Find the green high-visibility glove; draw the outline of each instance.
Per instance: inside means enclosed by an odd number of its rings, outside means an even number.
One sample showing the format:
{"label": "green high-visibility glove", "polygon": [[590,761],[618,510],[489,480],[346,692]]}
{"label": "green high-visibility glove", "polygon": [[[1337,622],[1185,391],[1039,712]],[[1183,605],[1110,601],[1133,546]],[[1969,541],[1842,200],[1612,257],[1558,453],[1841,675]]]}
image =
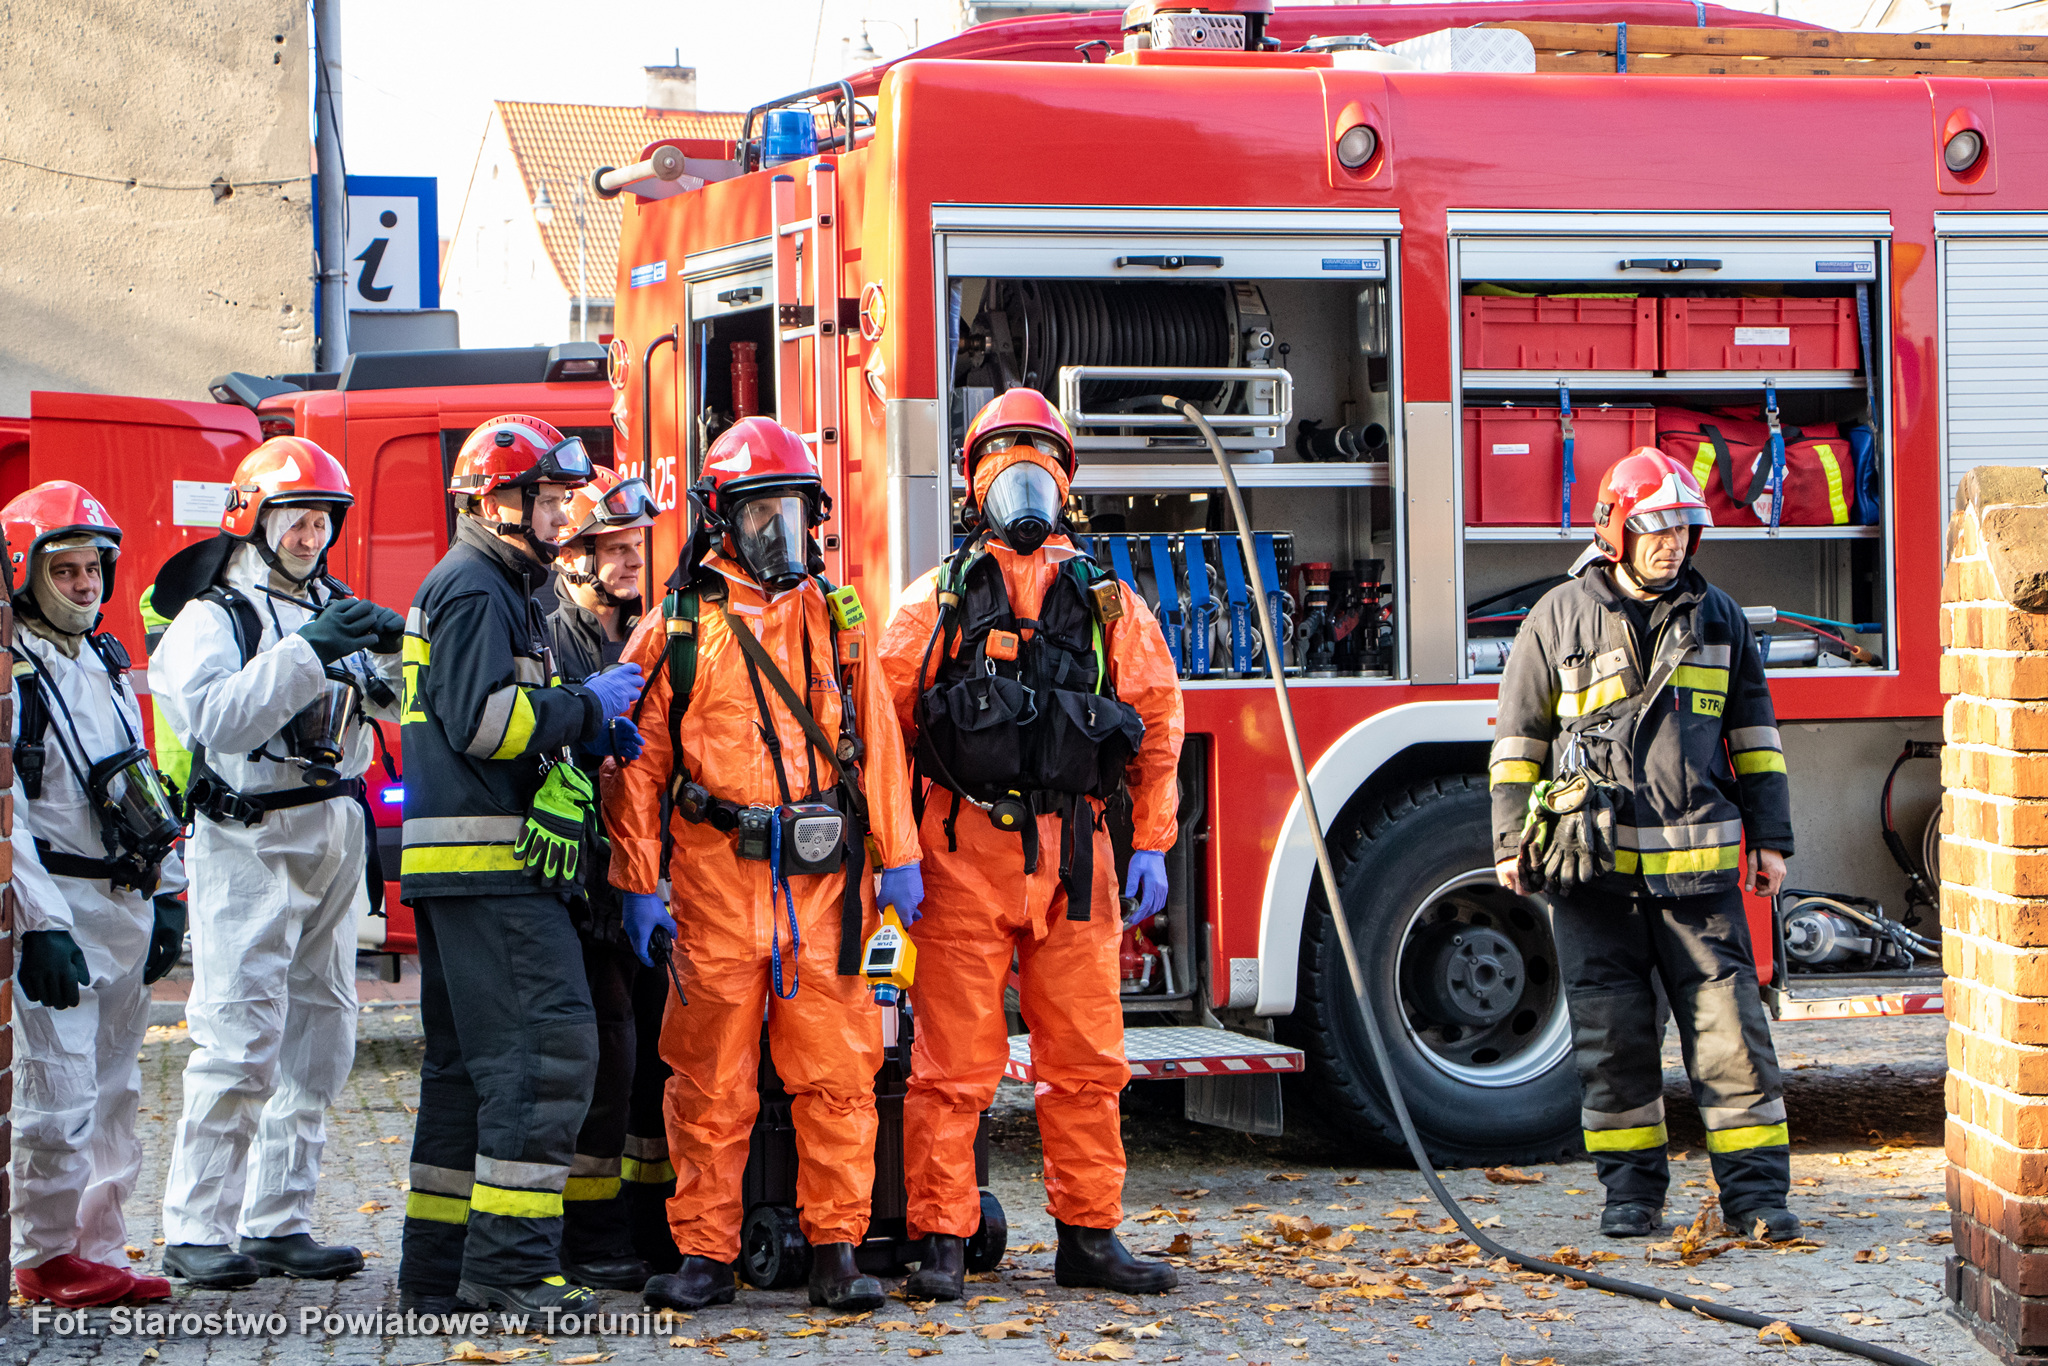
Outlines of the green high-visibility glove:
{"label": "green high-visibility glove", "polygon": [[556,763],[534,798],[526,823],[513,850],[543,886],[579,886],[585,835],[595,810],[596,796],[590,777],[572,764]]}

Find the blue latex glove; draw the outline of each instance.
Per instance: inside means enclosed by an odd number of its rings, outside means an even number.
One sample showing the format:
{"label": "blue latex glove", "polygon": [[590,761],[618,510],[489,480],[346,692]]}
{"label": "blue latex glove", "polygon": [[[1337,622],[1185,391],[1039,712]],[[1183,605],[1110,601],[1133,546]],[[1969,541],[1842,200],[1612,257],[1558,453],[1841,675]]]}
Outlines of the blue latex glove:
{"label": "blue latex glove", "polygon": [[921,906],[924,896],[920,864],[914,862],[894,869],[885,869],[878,875],[876,897],[878,910],[894,906],[900,920],[906,927],[916,924],[922,915]]}
{"label": "blue latex glove", "polygon": [[628,938],[635,954],[644,965],[652,966],[649,948],[650,937],[657,927],[672,924],[668,911],[657,895],[627,892],[623,894],[623,921]]}
{"label": "blue latex glove", "polygon": [[583,686],[598,697],[605,717],[609,719],[620,716],[634,704],[643,689],[644,681],[639,665],[634,664],[621,664],[601,671],[585,679]]}
{"label": "blue latex glove", "polygon": [[630,762],[638,758],[644,749],[644,742],[640,730],[632,720],[622,716],[613,719],[609,724],[609,745],[608,756],[614,756],[622,762]]}
{"label": "blue latex glove", "polygon": [[1124,897],[1138,900],[1139,906],[1125,921],[1127,928],[1143,924],[1165,907],[1168,897],[1168,884],[1163,853],[1152,851],[1134,851],[1129,862]]}

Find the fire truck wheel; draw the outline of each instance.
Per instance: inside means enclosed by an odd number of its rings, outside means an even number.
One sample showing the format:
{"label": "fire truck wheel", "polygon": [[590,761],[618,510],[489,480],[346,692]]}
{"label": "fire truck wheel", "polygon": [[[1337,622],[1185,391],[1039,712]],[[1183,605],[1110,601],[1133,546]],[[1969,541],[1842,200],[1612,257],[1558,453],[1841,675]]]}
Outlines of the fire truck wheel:
{"label": "fire truck wheel", "polygon": [[1006,1253],[1008,1232],[1006,1216],[996,1196],[984,1189],[980,1194],[981,1224],[966,1242],[964,1264],[969,1272],[983,1273],[995,1270]]}
{"label": "fire truck wheel", "polygon": [[[1444,1166],[1551,1160],[1578,1151],[1579,1086],[1571,1061],[1571,1032],[1548,923],[1540,907],[1497,886],[1492,869],[1490,807],[1484,778],[1459,774],[1418,784],[1384,799],[1368,812],[1346,857],[1333,846],[1348,925],[1367,977],[1371,1004],[1418,1132],[1433,1161]],[[1285,1035],[1305,1052],[1320,1115],[1334,1130],[1366,1141],[1390,1157],[1406,1158],[1406,1148],[1369,1046],[1331,916],[1312,905],[1303,928],[1298,1003]]]}
{"label": "fire truck wheel", "polygon": [[804,1283],[810,1273],[810,1247],[803,1234],[796,1210],[787,1206],[762,1204],[749,1211],[743,1224],[740,1270],[749,1284],[761,1289],[790,1288]]}

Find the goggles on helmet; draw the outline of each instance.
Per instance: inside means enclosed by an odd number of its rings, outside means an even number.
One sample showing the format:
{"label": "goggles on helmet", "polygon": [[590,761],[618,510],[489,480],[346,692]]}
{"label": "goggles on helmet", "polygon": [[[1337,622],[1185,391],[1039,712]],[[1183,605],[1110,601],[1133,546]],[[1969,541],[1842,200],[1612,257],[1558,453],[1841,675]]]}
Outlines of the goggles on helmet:
{"label": "goggles on helmet", "polygon": [[1011,549],[1026,555],[1036,551],[1049,536],[1060,515],[1062,504],[1058,482],[1052,473],[1034,461],[1022,460],[997,473],[990,483],[983,510],[987,522]]}
{"label": "goggles on helmet", "polygon": [[645,481],[637,477],[624,481],[608,492],[596,503],[591,515],[596,525],[607,528],[623,528],[644,520],[657,518],[658,508]]}
{"label": "goggles on helmet", "polygon": [[545,483],[575,483],[586,482],[593,476],[594,464],[580,438],[569,437],[548,450],[522,482]]}
{"label": "goggles on helmet", "polygon": [[1712,526],[1712,519],[1708,510],[1701,507],[1681,507],[1637,513],[1628,517],[1625,524],[1628,530],[1641,534],[1652,533],[1688,526]]}
{"label": "goggles on helmet", "polygon": [[799,583],[808,575],[807,533],[810,522],[808,500],[799,492],[767,491],[743,500],[728,518],[738,559],[757,582],[771,592],[781,592]]}
{"label": "goggles on helmet", "polygon": [[1063,444],[1049,434],[1027,430],[1009,430],[994,434],[984,439],[976,448],[976,457],[984,457],[1021,446],[1031,448],[1053,457],[1065,467],[1072,457]]}

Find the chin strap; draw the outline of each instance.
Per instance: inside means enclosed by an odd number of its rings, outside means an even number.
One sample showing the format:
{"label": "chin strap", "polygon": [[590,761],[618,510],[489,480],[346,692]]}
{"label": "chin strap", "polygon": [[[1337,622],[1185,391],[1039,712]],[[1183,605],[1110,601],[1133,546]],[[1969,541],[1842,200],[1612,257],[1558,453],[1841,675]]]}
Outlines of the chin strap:
{"label": "chin strap", "polygon": [[485,529],[499,536],[523,538],[536,559],[543,565],[551,565],[560,547],[552,543],[542,541],[535,533],[531,522],[534,499],[532,486],[525,486],[521,489],[522,501],[522,520],[518,522],[505,522],[492,519],[483,513],[484,500],[480,497],[473,497],[475,511],[470,514]]}

